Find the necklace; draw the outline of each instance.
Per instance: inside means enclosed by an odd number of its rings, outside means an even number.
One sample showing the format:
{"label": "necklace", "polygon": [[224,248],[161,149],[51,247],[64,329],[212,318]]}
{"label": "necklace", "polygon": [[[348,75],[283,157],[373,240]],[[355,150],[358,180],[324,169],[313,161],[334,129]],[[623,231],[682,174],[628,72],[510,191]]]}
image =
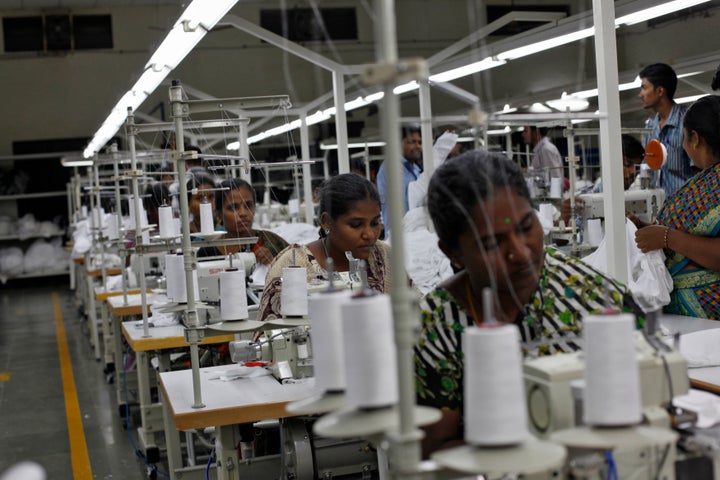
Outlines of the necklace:
{"label": "necklace", "polygon": [[477,315],[472,294],[472,290],[470,280],[466,275],[466,294],[467,300],[469,307],[469,312],[473,321],[476,326],[482,325]]}

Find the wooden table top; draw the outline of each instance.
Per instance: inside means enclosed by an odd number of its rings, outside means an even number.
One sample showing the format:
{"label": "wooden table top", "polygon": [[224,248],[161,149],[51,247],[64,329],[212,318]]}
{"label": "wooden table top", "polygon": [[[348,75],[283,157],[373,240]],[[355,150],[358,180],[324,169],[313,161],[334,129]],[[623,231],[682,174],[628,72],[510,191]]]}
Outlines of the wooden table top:
{"label": "wooden table top", "polygon": [[234,365],[200,368],[200,384],[204,408],[193,408],[194,398],[192,380],[192,369],[160,373],[160,381],[165,401],[172,412],[177,429],[181,430],[255,422],[261,420],[293,416],[285,411],[285,405],[290,402],[304,399],[319,393],[312,379],[304,383],[288,384],[281,384],[272,375],[224,381],[216,378],[222,373],[238,367]]}

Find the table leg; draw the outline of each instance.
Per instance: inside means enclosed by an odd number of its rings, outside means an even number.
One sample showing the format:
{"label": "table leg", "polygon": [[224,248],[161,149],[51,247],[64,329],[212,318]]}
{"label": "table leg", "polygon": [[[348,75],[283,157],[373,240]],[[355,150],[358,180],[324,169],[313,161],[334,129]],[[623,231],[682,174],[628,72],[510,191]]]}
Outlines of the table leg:
{"label": "table leg", "polygon": [[96,360],[100,361],[101,356],[98,331],[95,299],[94,284],[93,277],[89,276],[87,278],[88,302],[88,317],[89,329],[91,337],[91,343],[94,348]]}
{"label": "table leg", "polygon": [[216,428],[215,452],[218,480],[239,480],[240,474],[239,461],[237,451],[237,439],[235,433],[236,430],[234,425],[220,426]]}

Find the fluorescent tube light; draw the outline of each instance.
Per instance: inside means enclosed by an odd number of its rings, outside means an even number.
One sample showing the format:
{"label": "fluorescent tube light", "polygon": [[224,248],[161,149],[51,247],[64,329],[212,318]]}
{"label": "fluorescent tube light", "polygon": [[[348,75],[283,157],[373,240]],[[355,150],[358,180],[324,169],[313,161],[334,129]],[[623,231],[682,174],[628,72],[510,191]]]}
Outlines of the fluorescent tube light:
{"label": "fluorescent tube light", "polygon": [[565,92],[563,92],[560,99],[550,100],[545,102],[547,105],[559,111],[564,112],[568,111],[575,112],[585,110],[589,106],[589,102],[587,100],[570,95]]}
{"label": "fluorescent tube light", "polygon": [[93,164],[93,160],[84,158],[71,157],[69,158],[61,158],[61,164],[65,167],[71,167],[92,166]]}
{"label": "fluorescent tube light", "polygon": [[618,25],[632,25],[674,12],[680,10],[694,6],[709,1],[707,0],[675,0],[663,4],[652,7],[617,18],[615,24]]}
{"label": "fluorescent tube light", "polygon": [[579,40],[594,35],[594,26],[581,30],[545,40],[506,51],[497,55],[497,60],[512,60],[536,53]]}
{"label": "fluorescent tube light", "polygon": [[[505,64],[509,60],[516,59],[576,41],[594,35],[594,26],[509,50],[468,65],[431,75],[429,79],[434,82],[446,82]],[[709,0],[674,0],[621,17],[615,20],[616,27],[651,19],[702,3]],[[363,106],[383,98],[384,94],[382,91],[345,103],[346,111]],[[260,133],[249,138],[247,143],[254,143],[270,136],[269,132],[276,131],[283,133],[299,127],[299,122],[296,127],[291,127],[292,123]],[[307,118],[309,125],[328,119],[336,111],[332,107]],[[397,95],[418,89],[417,81],[394,87],[393,93]],[[571,94],[570,96],[580,100],[595,97],[599,94],[596,88]],[[535,103],[530,107],[530,111],[536,113],[548,113],[553,111],[541,103]],[[641,81],[637,78],[632,82],[618,85],[620,91],[639,88]],[[237,141],[227,145],[227,149],[237,149]],[[505,109],[497,113],[509,113],[517,109]],[[584,122],[589,120],[573,120],[573,122]]]}
{"label": "fluorescent tube light", "polygon": [[480,61],[467,65],[429,76],[429,80],[433,82],[446,82],[492,68],[505,64],[507,62],[503,60],[493,59],[492,57],[488,57]]}
{"label": "fluorescent tube light", "polygon": [[[378,147],[382,147],[387,144],[383,141],[369,141],[367,142],[356,142],[348,143],[348,148],[355,148]],[[326,144],[320,143],[320,150],[335,150],[339,147],[337,144]]]}
{"label": "fluorescent tube light", "polygon": [[551,113],[552,111],[553,110],[542,103],[538,102],[532,104],[529,108],[529,112],[534,113]]}
{"label": "fluorescent tube light", "polygon": [[509,104],[505,104],[502,110],[494,112],[496,114],[504,114],[513,113],[517,111],[517,108],[512,107],[511,108]]}
{"label": "fluorescent tube light", "polygon": [[705,96],[707,96],[707,94],[698,94],[700,95],[686,96],[687,97],[674,98],[675,102],[679,104],[690,103],[694,102],[701,98]]}
{"label": "fluorescent tube light", "polygon": [[393,89],[393,93],[396,95],[413,91],[419,88],[417,81],[413,81],[397,86]]}
{"label": "fluorescent tube light", "polygon": [[129,91],[121,98],[83,152],[84,157],[89,158],[102,148],[110,138],[117,133],[127,117],[127,109],[136,110],[144,101],[197,44],[234,5],[238,0],[194,0],[182,14],[166,37],[147,63],[142,75]]}

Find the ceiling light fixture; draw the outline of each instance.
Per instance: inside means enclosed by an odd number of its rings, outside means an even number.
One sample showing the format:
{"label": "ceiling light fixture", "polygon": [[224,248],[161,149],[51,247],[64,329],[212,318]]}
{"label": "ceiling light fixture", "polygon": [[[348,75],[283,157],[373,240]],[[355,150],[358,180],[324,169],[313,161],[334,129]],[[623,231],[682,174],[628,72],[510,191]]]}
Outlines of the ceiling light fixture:
{"label": "ceiling light fixture", "polygon": [[502,65],[508,62],[503,60],[495,59],[491,57],[488,57],[480,61],[436,74],[430,75],[429,80],[432,82],[446,82],[463,77]]}
{"label": "ceiling light fixture", "polygon": [[710,0],[673,0],[660,5],[644,9],[640,11],[629,14],[616,19],[615,25],[632,25],[687,8],[709,1]]}
{"label": "ceiling light fixture", "polygon": [[[568,33],[520,47],[507,50],[498,54],[470,64],[434,74],[428,78],[433,82],[446,82],[499,66],[503,65],[509,61],[573,42],[594,35],[595,27],[590,27]],[[650,19],[705,2],[710,0],[673,0],[663,4],[644,9],[618,18],[615,22],[616,27]],[[291,128],[289,124],[285,124],[285,129],[277,127],[248,138],[248,143],[254,143],[270,136],[268,132],[279,129],[281,134],[300,126]],[[412,91],[418,88],[417,82],[412,81],[394,88],[393,93],[397,95]],[[597,96],[597,88],[571,94],[570,96],[583,99]],[[540,103],[536,103],[530,107],[530,111],[536,113],[549,113],[553,110]],[[365,105],[382,99],[384,95],[382,91],[364,97]],[[637,78],[632,82],[619,85],[621,91],[639,87],[641,81]],[[359,104],[351,108],[347,108],[361,97],[346,104],[346,111],[363,106]],[[237,149],[237,141],[227,145],[227,149]],[[497,113],[510,113],[509,110]]]}
{"label": "ceiling light fixture", "polygon": [[128,107],[134,112],[197,44],[234,5],[238,0],[216,0],[210,1],[194,0],[182,14],[164,40],[147,63],[139,79],[127,93],[117,103],[83,152],[85,158],[91,157],[103,147],[117,132],[126,120]]}
{"label": "ceiling light fixture", "polygon": [[565,92],[562,92],[560,99],[550,100],[546,101],[545,103],[552,108],[562,112],[576,112],[584,110],[589,106],[589,102],[583,98],[579,98],[573,95],[569,95]]}
{"label": "ceiling light fixture", "polygon": [[675,98],[674,101],[679,104],[690,103],[694,102],[703,97],[707,96],[707,94],[698,94],[700,95],[687,96],[685,97]]}
{"label": "ceiling light fixture", "polygon": [[[348,148],[355,148],[378,147],[382,147],[386,145],[386,142],[382,141],[370,141],[366,142],[356,142],[348,143]],[[339,146],[336,144],[326,144],[320,143],[320,150],[336,150]]]}

